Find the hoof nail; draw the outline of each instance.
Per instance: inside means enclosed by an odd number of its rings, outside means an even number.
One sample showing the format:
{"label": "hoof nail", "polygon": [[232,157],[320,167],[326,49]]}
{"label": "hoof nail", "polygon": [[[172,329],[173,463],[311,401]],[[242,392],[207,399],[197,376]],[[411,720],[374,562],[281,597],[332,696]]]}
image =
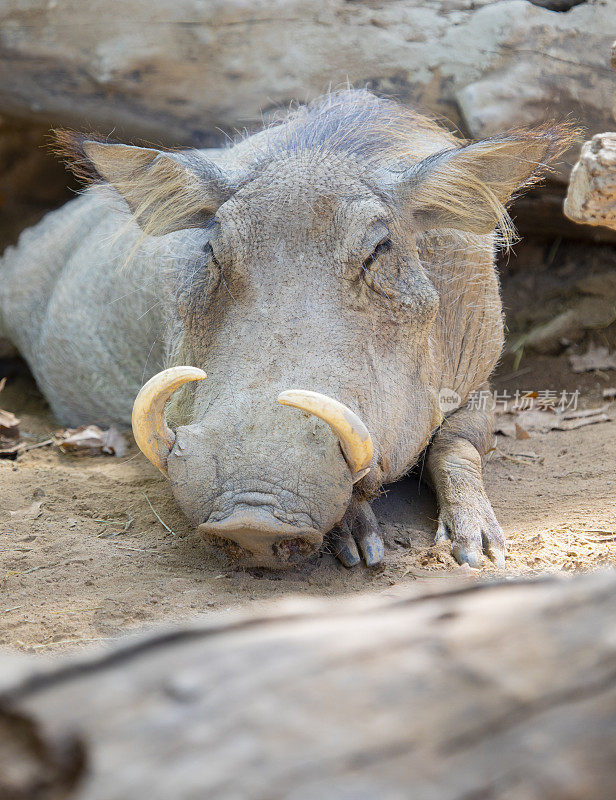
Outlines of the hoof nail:
{"label": "hoof nail", "polygon": [[474,549],[454,545],[452,548],[452,554],[453,556],[459,564],[467,563],[471,568],[481,568],[483,564],[483,558],[481,553]]}
{"label": "hoof nail", "polygon": [[380,563],[384,557],[384,547],[382,539],[377,533],[371,533],[365,538],[361,544],[362,551],[364,556],[365,562],[367,566],[374,566]]}
{"label": "hoof nail", "polygon": [[344,567],[350,568],[356,566],[360,561],[359,556],[352,553],[351,549],[349,547],[345,547],[337,553],[337,557]]}
{"label": "hoof nail", "polygon": [[492,549],[488,551],[488,555],[498,569],[504,569],[506,565],[505,564],[505,555],[502,551],[498,550],[496,551]]}
{"label": "hoof nail", "polygon": [[350,568],[356,566],[360,561],[360,557],[354,541],[347,540],[339,543],[335,551],[335,555],[338,559],[345,567]]}

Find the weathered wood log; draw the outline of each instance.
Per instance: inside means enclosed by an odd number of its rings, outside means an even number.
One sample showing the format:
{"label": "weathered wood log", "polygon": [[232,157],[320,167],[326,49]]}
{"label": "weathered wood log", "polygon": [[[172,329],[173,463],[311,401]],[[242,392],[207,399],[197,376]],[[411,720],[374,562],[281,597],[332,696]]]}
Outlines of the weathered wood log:
{"label": "weathered wood log", "polygon": [[[613,36],[613,3],[542,0],[539,4],[514,0],[391,0],[387,2],[336,0],[198,0],[125,0],[110,7],[108,0],[4,0],[0,5],[0,111],[50,124],[94,128],[117,137],[142,137],[173,145],[206,145],[221,139],[220,131],[260,124],[262,113],[304,100],[351,81],[443,115],[469,135],[477,138],[519,126],[570,115],[592,134],[608,129],[614,82],[608,56]],[[563,184],[578,153],[578,147],[558,173]]]}
{"label": "weathered wood log", "polygon": [[609,132],[596,135],[584,144],[581,155],[572,172],[564,205],[564,213],[575,222],[595,226],[604,226],[616,230],[616,133]]}
{"label": "weathered wood log", "polygon": [[259,617],[217,616],[189,626],[126,641],[116,647],[63,661],[38,662],[27,657],[2,659],[0,676],[0,797],[7,799],[168,800],[172,798],[372,798],[428,800],[499,798],[506,800],[606,800],[616,796],[616,573],[609,572],[569,579],[453,585],[431,594],[408,593],[374,598],[284,604]]}

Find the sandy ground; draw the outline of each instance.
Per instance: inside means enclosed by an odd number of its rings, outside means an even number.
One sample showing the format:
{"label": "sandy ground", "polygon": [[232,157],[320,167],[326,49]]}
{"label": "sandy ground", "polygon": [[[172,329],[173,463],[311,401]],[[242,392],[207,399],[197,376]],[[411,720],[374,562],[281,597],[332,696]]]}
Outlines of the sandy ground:
{"label": "sandy ground", "polygon": [[[437,511],[430,491],[412,477],[392,487],[374,506],[387,538],[386,564],[375,571],[360,567],[348,571],[326,553],[297,571],[277,574],[233,568],[209,553],[176,507],[166,482],[133,446],[127,458],[68,456],[51,447],[31,450],[14,461],[0,459],[0,645],[25,651],[49,653],[103,641],[141,625],[178,620],[211,610],[251,608],[284,594],[334,596],[358,591],[391,592],[411,583],[448,580],[453,574],[471,580],[498,575],[489,561],[481,572],[458,567],[444,546],[432,546]],[[616,564],[616,421],[569,431],[555,431],[520,441],[499,436],[498,448],[485,473],[487,491],[509,540],[510,550],[505,575],[534,574],[541,571],[572,571]],[[538,357],[524,359],[513,374],[510,357],[504,359],[495,383],[499,389],[580,389],[581,406],[600,406],[602,389],[615,383],[615,373],[572,375],[565,357]],[[0,405],[22,417],[21,429],[36,443],[57,428],[33,382],[24,376],[12,379],[2,394]],[[174,533],[165,530],[153,509]],[[609,411],[616,418],[616,402]]]}

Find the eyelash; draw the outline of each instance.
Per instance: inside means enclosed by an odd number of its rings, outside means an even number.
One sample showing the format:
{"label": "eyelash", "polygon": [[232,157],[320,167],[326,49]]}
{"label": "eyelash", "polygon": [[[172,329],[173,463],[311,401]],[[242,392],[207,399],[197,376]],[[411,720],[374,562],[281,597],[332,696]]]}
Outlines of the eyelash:
{"label": "eyelash", "polygon": [[206,246],[205,251],[206,256],[210,259],[213,265],[219,267],[220,265],[218,261],[215,256],[213,249],[209,241]]}
{"label": "eyelash", "polygon": [[[362,264],[362,268],[365,270],[369,268],[379,257],[385,253],[391,251],[392,243],[390,239],[386,239],[378,244],[367,259],[366,258]],[[208,243],[206,249],[206,254],[210,259],[213,265],[219,267],[220,265],[215,255],[212,247],[210,243]]]}
{"label": "eyelash", "polygon": [[391,250],[392,244],[391,239],[386,239],[379,243],[367,259],[365,259],[362,265],[363,269],[369,268],[381,255]]}

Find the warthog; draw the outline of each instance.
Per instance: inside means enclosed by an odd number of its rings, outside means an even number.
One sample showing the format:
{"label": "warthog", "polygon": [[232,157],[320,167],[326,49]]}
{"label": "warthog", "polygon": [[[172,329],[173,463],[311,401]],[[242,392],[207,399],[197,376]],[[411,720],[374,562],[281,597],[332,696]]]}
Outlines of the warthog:
{"label": "warthog", "polygon": [[424,472],[433,486],[440,507],[436,539],[450,538],[455,559],[477,567],[485,554],[503,566],[507,546],[482,484],[482,460],[494,445],[491,413],[468,402],[470,394],[484,388],[503,348],[503,324],[494,256],[496,240],[512,234],[504,204],[570,143],[570,130],[552,125],[465,144],[427,117],[364,91],[349,90],[296,109],[275,124],[222,150],[160,151],[63,132],[58,138],[75,171],[95,185],[24,233],[3,258],[0,297],[0,333],[20,349],[60,422],[130,424],[140,448],[168,479],[178,504],[211,544],[248,564],[276,567],[297,563],[319,549],[329,531],[334,550],[344,565],[379,563],[384,545],[370,504],[383,486],[405,475],[425,450]]}

